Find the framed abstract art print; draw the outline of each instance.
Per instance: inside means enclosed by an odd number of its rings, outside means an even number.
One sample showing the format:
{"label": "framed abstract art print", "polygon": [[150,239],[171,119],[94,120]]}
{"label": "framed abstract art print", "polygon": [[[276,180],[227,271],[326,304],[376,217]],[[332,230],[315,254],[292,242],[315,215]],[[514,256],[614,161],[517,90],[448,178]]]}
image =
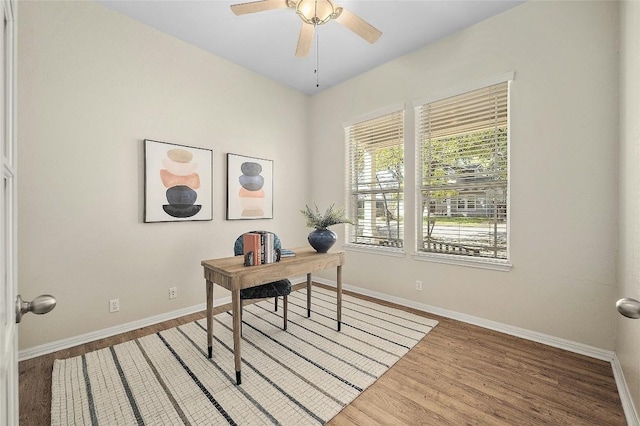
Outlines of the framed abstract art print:
{"label": "framed abstract art print", "polygon": [[273,219],[273,160],[263,159],[228,153],[227,158],[227,220],[246,219]]}
{"label": "framed abstract art print", "polygon": [[150,140],[146,139],[144,143],[145,171],[145,189],[144,222],[201,221],[213,220],[213,150]]}

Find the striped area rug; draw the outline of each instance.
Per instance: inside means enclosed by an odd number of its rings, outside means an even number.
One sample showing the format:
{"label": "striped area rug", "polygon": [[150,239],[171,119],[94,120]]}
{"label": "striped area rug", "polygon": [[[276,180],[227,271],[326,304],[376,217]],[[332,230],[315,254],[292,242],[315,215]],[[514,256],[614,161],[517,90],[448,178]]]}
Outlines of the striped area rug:
{"label": "striped area rug", "polygon": [[206,323],[204,319],[128,342],[68,359],[54,361],[51,412],[52,425],[261,425],[265,424],[300,425],[325,424],[378,378],[436,325],[436,321],[346,295],[343,296],[342,332],[336,331],[335,291],[313,287],[311,319],[306,317],[306,290],[294,291],[289,297],[288,331],[282,331],[282,308],[273,312],[273,300],[267,300],[244,307],[242,353],[242,385],[236,386],[233,351],[232,318],[230,311],[214,316],[214,359],[207,359]]}

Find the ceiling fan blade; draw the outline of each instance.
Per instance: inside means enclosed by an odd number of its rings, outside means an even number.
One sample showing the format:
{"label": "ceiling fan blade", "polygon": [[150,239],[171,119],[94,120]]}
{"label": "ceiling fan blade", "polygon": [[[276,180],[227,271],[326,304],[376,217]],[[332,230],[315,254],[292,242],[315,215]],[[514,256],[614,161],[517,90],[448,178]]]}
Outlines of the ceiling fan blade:
{"label": "ceiling fan blade", "polygon": [[382,34],[380,31],[373,26],[356,15],[343,8],[340,14],[335,20],[367,41],[372,44],[376,42]]}
{"label": "ceiling fan blade", "polygon": [[247,3],[235,4],[230,6],[232,11],[236,15],[240,15],[259,12],[277,9],[285,8],[289,7],[286,0],[262,0],[260,1],[249,2]]}
{"label": "ceiling fan blade", "polygon": [[308,24],[303,22],[301,28],[296,51],[295,56],[300,57],[305,57],[308,55],[312,42],[314,34],[315,29],[315,25]]}

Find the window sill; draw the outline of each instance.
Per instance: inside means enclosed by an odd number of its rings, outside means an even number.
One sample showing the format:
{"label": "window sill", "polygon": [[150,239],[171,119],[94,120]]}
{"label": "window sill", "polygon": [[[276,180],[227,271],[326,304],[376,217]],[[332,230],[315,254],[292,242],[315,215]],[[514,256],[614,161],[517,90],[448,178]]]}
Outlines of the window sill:
{"label": "window sill", "polygon": [[348,243],[343,245],[343,248],[347,251],[366,253],[386,256],[397,257],[405,257],[406,254],[403,248],[383,247],[373,246],[362,244],[354,244]]}
{"label": "window sill", "polygon": [[443,254],[431,253],[416,253],[412,255],[414,260],[441,263],[469,267],[493,270],[507,272],[511,270],[512,264],[507,260],[502,260],[470,257],[464,256]]}

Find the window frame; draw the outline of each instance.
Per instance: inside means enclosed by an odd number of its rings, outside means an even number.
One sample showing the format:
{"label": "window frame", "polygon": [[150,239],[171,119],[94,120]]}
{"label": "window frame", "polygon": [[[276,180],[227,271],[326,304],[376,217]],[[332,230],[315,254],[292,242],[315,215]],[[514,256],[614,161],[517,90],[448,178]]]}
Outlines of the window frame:
{"label": "window frame", "polygon": [[[511,88],[515,75],[513,71],[468,83],[445,90],[424,98],[413,100],[415,127],[415,222],[414,230],[415,242],[415,251],[412,257],[416,260],[434,262],[502,271],[509,271],[512,267],[510,249],[510,239],[511,235],[510,228],[510,198],[511,172],[510,168],[511,156],[510,152],[511,118]],[[421,150],[421,133],[420,108],[424,105],[492,86],[506,82],[507,84],[507,139],[507,179],[506,186],[507,190],[506,199],[507,212],[506,223],[506,259],[470,256],[455,254],[421,251],[420,241],[423,224],[423,189],[422,180],[423,176]],[[469,204],[465,200],[465,207]],[[477,208],[477,196],[475,202]]]}
{"label": "window frame", "polygon": [[[345,157],[346,161],[345,174],[345,201],[347,216],[357,223],[358,205],[353,205],[352,199],[354,195],[352,188],[352,172],[351,150],[352,142],[349,133],[351,127],[368,121],[373,120],[397,113],[401,113],[402,144],[401,144],[403,160],[403,174],[405,175],[397,191],[393,191],[399,194],[402,205],[401,211],[402,221],[398,226],[401,227],[402,238],[398,238],[401,242],[402,246],[387,246],[354,242],[357,225],[348,225],[347,234],[347,241],[342,245],[345,249],[353,251],[399,257],[405,256],[406,238],[406,178],[406,117],[407,109],[404,103],[389,106],[358,117],[343,123],[343,127],[345,140]],[[380,192],[389,193],[388,189]]]}

